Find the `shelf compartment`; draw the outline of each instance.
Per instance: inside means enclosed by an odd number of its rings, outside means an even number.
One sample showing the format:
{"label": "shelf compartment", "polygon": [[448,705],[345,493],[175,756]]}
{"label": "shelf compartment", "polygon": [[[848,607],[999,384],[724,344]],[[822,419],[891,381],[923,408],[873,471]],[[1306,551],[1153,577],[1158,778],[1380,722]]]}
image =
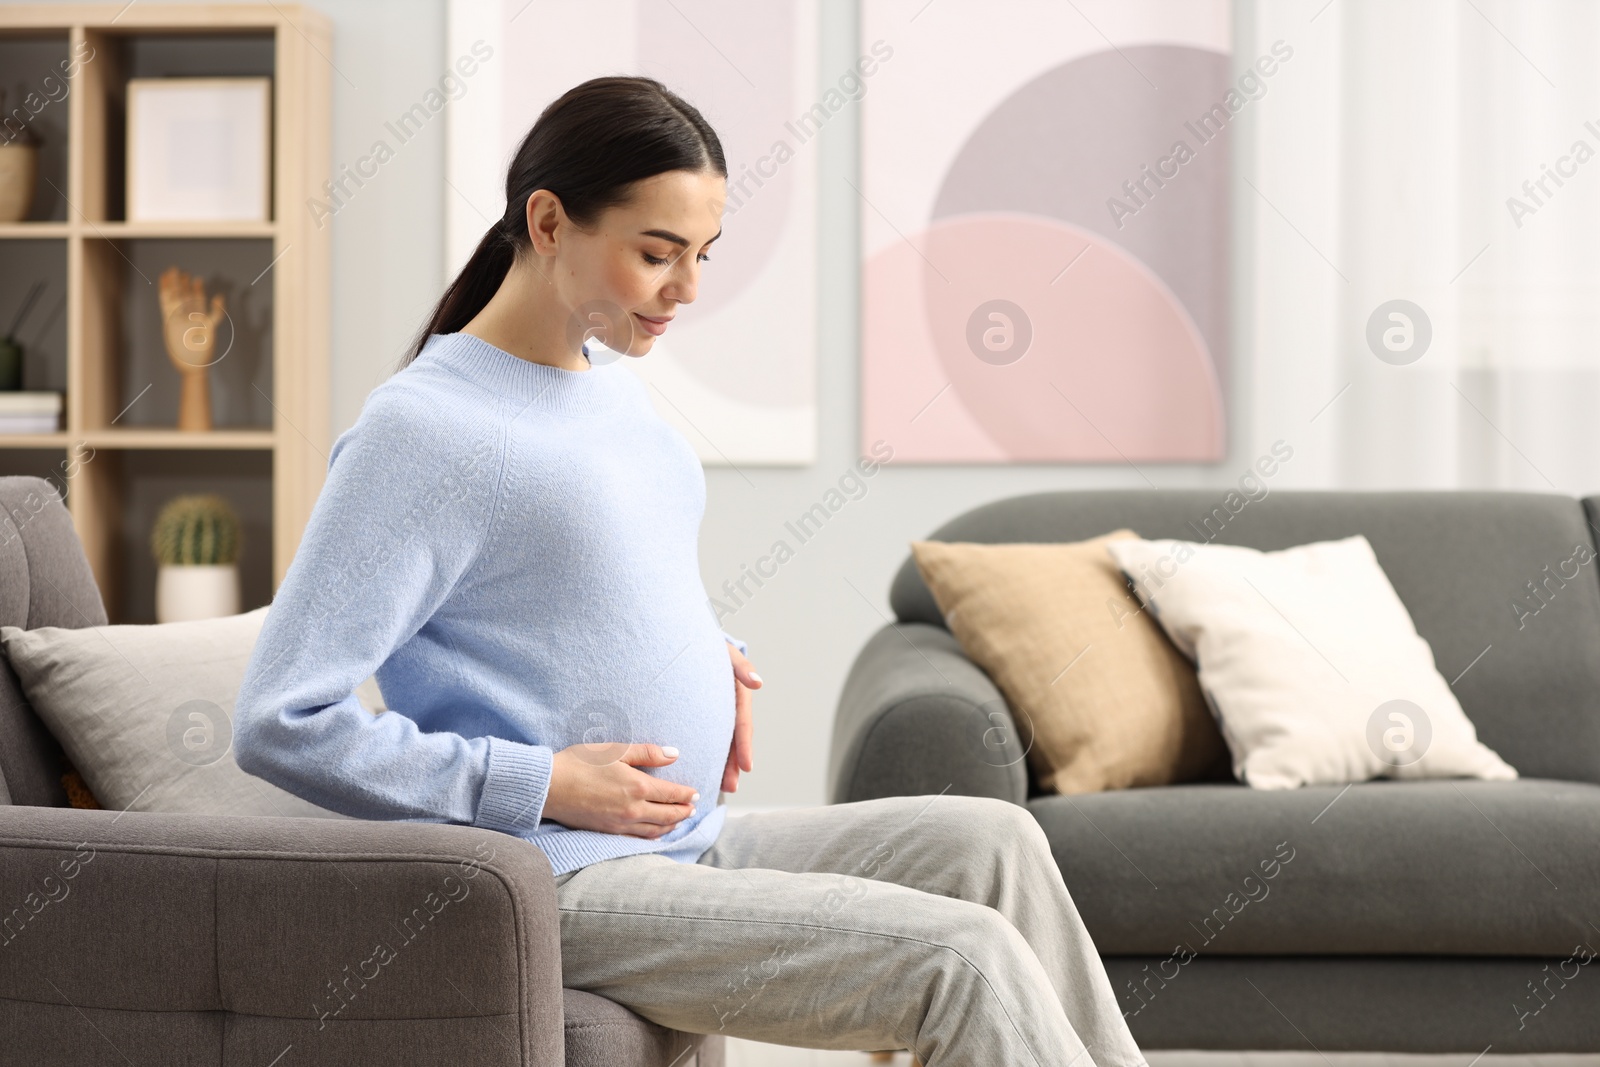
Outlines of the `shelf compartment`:
{"label": "shelf compartment", "polygon": [[130,450],[85,448],[70,483],[69,503],[112,623],[154,623],[156,564],[149,547],[150,529],[159,510],[171,497],[184,493],[215,492],[227,497],[241,520],[240,582],[242,612],[270,603],[274,583],[272,455],[267,451],[197,452],[190,450]]}
{"label": "shelf compartment", "polygon": [[[84,97],[85,161],[81,205],[83,221],[98,224],[126,219],[127,83],[131,78],[275,76],[275,35],[272,29],[178,30],[160,25],[142,26],[131,24],[81,30],[86,44],[94,49],[95,61],[84,68],[93,75],[86,80]],[[270,222],[253,224],[270,228],[261,236],[271,236]],[[173,224],[135,223],[140,226]],[[273,136],[273,153],[279,147]]]}
{"label": "shelf compartment", "polygon": [[28,221],[64,221],[68,218],[69,105],[72,83],[66,72],[78,69],[72,58],[71,35],[65,30],[7,30],[0,31],[0,71],[4,71],[3,87],[6,91],[0,140],[10,141],[27,128],[40,139],[36,188],[29,211],[24,218]]}
{"label": "shelf compartment", "polygon": [[258,436],[237,447],[256,447],[260,435],[273,433],[273,321],[274,241],[256,238],[224,239],[131,238],[114,240],[81,238],[84,261],[84,399],[75,428],[86,435],[108,430],[176,431],[181,376],[166,354],[158,281],[163,271],[174,265],[203,278],[208,306],[212,293],[223,293],[226,316],[217,333],[218,352],[208,372],[215,432],[252,432]]}
{"label": "shelf compartment", "polygon": [[[21,384],[23,390],[49,390],[65,392],[68,388],[67,330],[68,284],[68,245],[64,239],[44,239],[0,242],[0,335],[10,328],[30,288],[39,281],[46,285],[19,330],[17,339],[24,348]],[[62,430],[68,425],[63,417]]]}
{"label": "shelf compartment", "polygon": [[[62,439],[51,445],[38,445],[0,451],[0,477],[29,476],[41,478],[50,483],[62,498],[68,497],[70,468],[66,462],[67,446],[64,435],[59,435]],[[24,435],[8,435],[4,440]]]}

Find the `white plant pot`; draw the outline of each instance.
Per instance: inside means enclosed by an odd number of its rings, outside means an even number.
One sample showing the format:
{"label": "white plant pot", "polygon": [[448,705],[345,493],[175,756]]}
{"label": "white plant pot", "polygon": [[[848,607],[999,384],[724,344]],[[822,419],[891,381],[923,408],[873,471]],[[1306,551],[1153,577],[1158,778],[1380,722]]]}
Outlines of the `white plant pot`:
{"label": "white plant pot", "polygon": [[163,565],[158,566],[156,589],[156,615],[158,623],[185,621],[220,617],[238,614],[240,602],[238,569],[236,564],[196,565]]}

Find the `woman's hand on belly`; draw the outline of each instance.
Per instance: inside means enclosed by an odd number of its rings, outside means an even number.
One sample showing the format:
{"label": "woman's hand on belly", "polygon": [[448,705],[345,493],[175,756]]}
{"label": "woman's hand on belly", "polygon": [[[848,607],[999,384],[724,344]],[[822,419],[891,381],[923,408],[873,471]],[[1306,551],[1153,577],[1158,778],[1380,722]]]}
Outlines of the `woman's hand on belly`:
{"label": "woman's hand on belly", "polygon": [[733,668],[736,705],[735,728],[724,770],[721,788],[723,792],[736,792],[740,770],[747,772],[753,770],[753,721],[751,692],[763,685],[760,675],[756,673],[750,661],[730,643],[727,648]]}
{"label": "woman's hand on belly", "polygon": [[693,813],[699,793],[691,787],[652,776],[636,768],[667,766],[677,759],[676,749],[670,755],[659,745],[644,743],[623,745],[577,744],[555,753],[542,817],[572,828],[655,839],[665,835]]}

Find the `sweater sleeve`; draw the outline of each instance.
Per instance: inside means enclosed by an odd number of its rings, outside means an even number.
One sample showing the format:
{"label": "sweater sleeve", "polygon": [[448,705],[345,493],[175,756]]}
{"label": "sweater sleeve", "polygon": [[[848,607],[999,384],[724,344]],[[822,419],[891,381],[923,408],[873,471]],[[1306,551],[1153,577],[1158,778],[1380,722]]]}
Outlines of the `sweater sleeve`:
{"label": "sweater sleeve", "polygon": [[746,643],[740,639],[730,635],[725,631],[721,632],[727,642],[733,644],[741,654],[748,655],[748,647]]}
{"label": "sweater sleeve", "polygon": [[477,558],[494,512],[505,444],[502,425],[491,416],[467,433],[397,390],[378,389],[331,450],[327,478],[253,649],[235,704],[234,755],[239,768],[325,808],[357,818],[467,824],[519,835],[537,828],[547,794],[553,749],[494,736],[468,737],[449,731],[423,731],[404,711],[404,694],[387,694],[390,710],[375,716],[361,706],[354,690],[429,620]]}

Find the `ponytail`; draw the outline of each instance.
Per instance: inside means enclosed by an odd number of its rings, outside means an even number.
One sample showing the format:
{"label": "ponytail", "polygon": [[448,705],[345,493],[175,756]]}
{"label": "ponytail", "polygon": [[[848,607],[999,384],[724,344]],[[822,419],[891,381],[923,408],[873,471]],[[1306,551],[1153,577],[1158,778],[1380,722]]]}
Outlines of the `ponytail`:
{"label": "ponytail", "polygon": [[415,358],[431,334],[458,332],[487,305],[508,273],[517,253],[516,242],[506,234],[506,220],[502,219],[488,230],[457,277],[449,285],[434,309],[426,326],[414,340],[406,364]]}
{"label": "ponytail", "polygon": [[727,171],[720,140],[698,110],[651,77],[604,76],[581,83],[547,106],[517,148],[507,171],[505,215],[486,232],[466,264],[444,292],[400,364],[400,370],[411,363],[434,334],[458,332],[482,310],[498,290],[519,254],[531,247],[526,222],[526,201],[540,188],[557,195],[567,216],[582,228],[593,224],[606,209],[629,202],[634,182],[673,170],[712,170],[726,177]]}

